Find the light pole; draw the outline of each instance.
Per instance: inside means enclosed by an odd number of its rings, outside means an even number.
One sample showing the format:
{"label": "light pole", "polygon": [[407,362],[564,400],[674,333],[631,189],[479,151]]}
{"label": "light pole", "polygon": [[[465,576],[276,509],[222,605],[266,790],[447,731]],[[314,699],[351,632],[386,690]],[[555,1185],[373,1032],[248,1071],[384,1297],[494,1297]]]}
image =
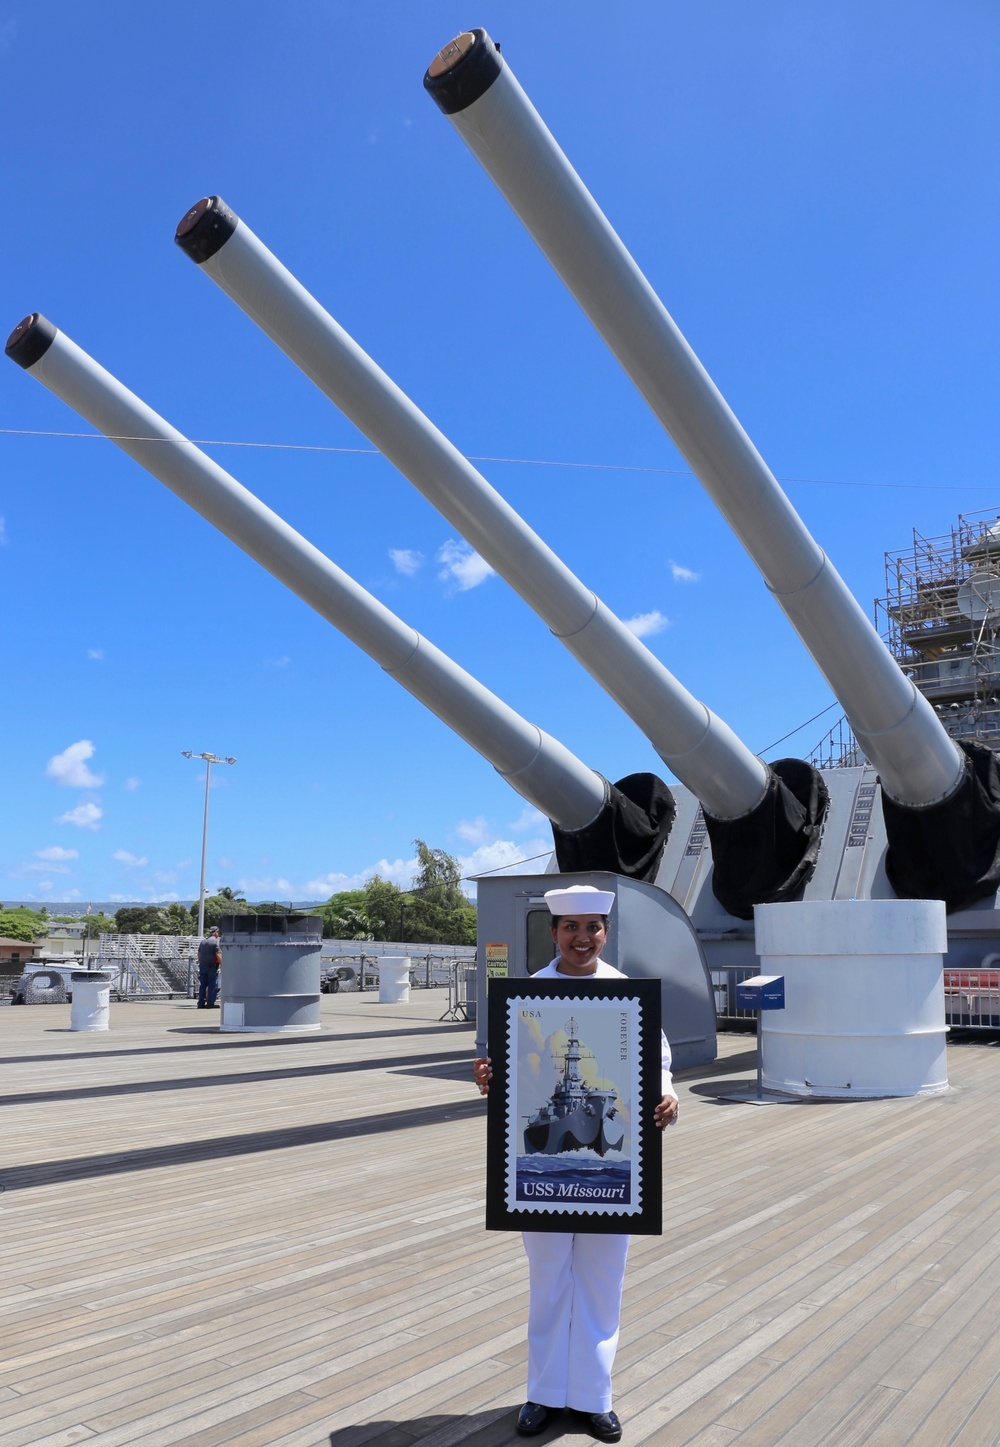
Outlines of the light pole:
{"label": "light pole", "polygon": [[197,758],[206,762],[206,781],[201,862],[198,921],[198,938],[204,937],[205,887],[209,804],[209,796],[211,769],[213,764],[234,764],[237,760],[232,757],[220,757],[208,752],[196,754],[191,751],[183,750],[182,755],[188,759]]}

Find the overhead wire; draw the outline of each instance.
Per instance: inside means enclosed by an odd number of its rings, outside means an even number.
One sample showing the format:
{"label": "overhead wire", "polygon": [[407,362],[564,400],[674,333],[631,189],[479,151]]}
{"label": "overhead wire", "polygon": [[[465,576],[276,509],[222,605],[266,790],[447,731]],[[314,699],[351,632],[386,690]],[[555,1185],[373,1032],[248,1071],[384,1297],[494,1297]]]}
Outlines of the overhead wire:
{"label": "overhead wire", "polygon": [[[496,464],[666,476],[695,477],[691,469],[637,464],[611,463],[466,454],[469,461]],[[850,487],[884,490],[962,492],[997,492],[996,485],[903,483],[790,476],[778,476],[779,483],[791,485]],[[382,455],[374,448],[225,439],[192,439],[188,440],[199,446],[303,452],[376,457]],[[170,439],[85,432],[0,427],[0,436],[164,443]]]}

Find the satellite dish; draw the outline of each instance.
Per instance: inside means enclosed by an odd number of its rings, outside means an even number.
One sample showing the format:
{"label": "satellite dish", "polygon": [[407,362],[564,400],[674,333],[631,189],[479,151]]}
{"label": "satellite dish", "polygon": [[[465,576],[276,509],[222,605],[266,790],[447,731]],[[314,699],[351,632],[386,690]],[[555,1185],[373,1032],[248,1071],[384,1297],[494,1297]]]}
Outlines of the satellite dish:
{"label": "satellite dish", "polygon": [[1000,575],[985,570],[975,572],[959,586],[957,593],[957,607],[960,612],[971,619],[978,622],[1000,617]]}

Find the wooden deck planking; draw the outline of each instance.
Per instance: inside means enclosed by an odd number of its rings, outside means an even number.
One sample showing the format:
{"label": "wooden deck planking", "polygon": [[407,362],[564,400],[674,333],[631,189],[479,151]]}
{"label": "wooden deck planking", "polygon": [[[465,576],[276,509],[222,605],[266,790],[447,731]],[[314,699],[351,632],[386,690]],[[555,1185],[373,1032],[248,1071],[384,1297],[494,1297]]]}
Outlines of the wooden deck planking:
{"label": "wooden deck planking", "polygon": [[[0,1012],[0,1119],[4,1123],[0,1207],[0,1447],[54,1447],[83,1440],[107,1447],[499,1447],[514,1440],[511,1417],[523,1391],[525,1270],[517,1238],[482,1232],[483,1111],[465,1072],[472,1032],[436,1021],[444,996],[420,991],[407,1007],[379,1006],[370,995],[325,998],[323,1034],[285,1039],[218,1036],[187,1004],[117,1007],[108,1036],[69,1035],[55,1007]],[[724,1037],[717,1066],[681,1075],[682,1122],[665,1140],[665,1235],[633,1242],[615,1390],[629,1443],[756,1447],[995,1446],[1000,1439],[1000,1355],[991,1329],[1000,1308],[1000,1234],[992,1230],[992,1193],[1000,1157],[994,1045],[959,1045],[949,1053],[954,1092],[935,1100],[814,1104],[760,1109],[721,1103],[718,1095],[753,1071],[747,1037]]]}

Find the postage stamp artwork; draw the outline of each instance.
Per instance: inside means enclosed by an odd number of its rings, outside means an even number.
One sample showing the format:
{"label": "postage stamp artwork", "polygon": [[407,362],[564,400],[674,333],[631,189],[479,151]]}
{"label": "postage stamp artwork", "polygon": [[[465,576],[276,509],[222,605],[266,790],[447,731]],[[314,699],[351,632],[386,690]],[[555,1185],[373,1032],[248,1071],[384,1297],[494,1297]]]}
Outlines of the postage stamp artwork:
{"label": "postage stamp artwork", "polygon": [[577,995],[572,998],[513,998],[507,1001],[510,1059],[507,1120],[506,1203],[508,1210],[533,1211],[574,1208],[607,1215],[634,1213],[642,1208],[639,1133],[633,1126],[640,1099],[640,1008],[637,999],[589,999]]}

